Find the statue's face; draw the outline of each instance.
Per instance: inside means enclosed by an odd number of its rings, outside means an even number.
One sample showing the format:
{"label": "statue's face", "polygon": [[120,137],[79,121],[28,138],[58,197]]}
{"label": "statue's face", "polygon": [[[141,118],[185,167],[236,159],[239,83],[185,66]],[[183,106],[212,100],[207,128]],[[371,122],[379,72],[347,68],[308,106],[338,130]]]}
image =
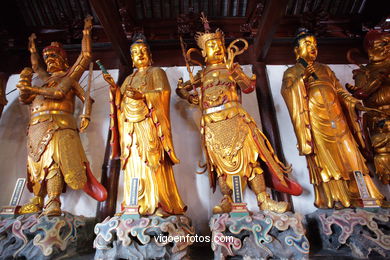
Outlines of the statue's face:
{"label": "statue's face", "polygon": [[205,48],[206,60],[207,64],[219,64],[224,62],[225,54],[225,47],[221,39],[210,39],[212,40],[208,40],[205,44]]}
{"label": "statue's face", "polygon": [[298,58],[302,58],[308,62],[314,62],[316,59],[318,53],[317,44],[316,38],[313,36],[308,36],[299,40],[299,46],[295,47],[295,53],[297,57]]}
{"label": "statue's face", "polygon": [[136,43],[138,44],[133,44],[131,48],[131,55],[133,63],[138,69],[143,68],[145,68],[151,65],[151,57],[148,46],[146,44],[142,43]]}
{"label": "statue's face", "polygon": [[390,36],[384,36],[374,41],[374,43],[372,47],[368,49],[368,53],[369,59],[372,62],[378,62],[383,61],[390,58]]}
{"label": "statue's face", "polygon": [[44,61],[47,66],[47,71],[50,73],[58,72],[60,71],[64,71],[67,69],[67,65],[65,60],[56,52],[53,50],[48,50],[43,53],[43,57]]}

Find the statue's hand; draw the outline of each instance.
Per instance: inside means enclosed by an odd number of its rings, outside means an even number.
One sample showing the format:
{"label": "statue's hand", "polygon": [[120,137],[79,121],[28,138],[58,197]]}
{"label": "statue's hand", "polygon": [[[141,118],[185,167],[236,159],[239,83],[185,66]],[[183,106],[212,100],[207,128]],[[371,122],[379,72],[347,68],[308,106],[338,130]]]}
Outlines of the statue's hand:
{"label": "statue's hand", "polygon": [[35,39],[37,38],[35,33],[32,33],[29,38],[29,41],[28,48],[31,53],[36,52],[37,52],[36,48]]}
{"label": "statue's hand", "polygon": [[143,98],[143,94],[139,91],[133,88],[130,88],[126,90],[127,94],[127,96],[133,99],[141,99]]}
{"label": "statue's hand", "polygon": [[194,95],[192,94],[188,96],[188,102],[192,104],[197,105],[199,104],[199,97],[198,95]]}
{"label": "statue's hand", "polygon": [[359,111],[374,112],[378,113],[382,115],[389,116],[389,114],[388,114],[384,111],[378,109],[367,107],[366,107],[362,104],[359,102],[355,104],[355,109]]}
{"label": "statue's hand", "polygon": [[92,28],[93,24],[92,20],[93,22],[93,17],[90,15],[88,15],[84,20],[84,30],[86,30],[90,31]]}
{"label": "statue's hand", "polygon": [[88,127],[90,122],[90,118],[86,116],[82,115],[81,114],[80,130],[80,132],[84,132],[87,128]]}
{"label": "statue's hand", "polygon": [[309,80],[309,79],[314,72],[315,74],[315,70],[313,64],[309,64],[305,69],[303,76],[303,79],[306,84]]}
{"label": "statue's hand", "polygon": [[106,82],[109,83],[110,87],[112,91],[116,90],[117,87],[115,82],[111,75],[107,73],[103,73],[103,77]]}
{"label": "statue's hand", "polygon": [[180,77],[177,84],[177,88],[180,88],[178,89],[183,88],[184,88],[183,79],[184,78]]}
{"label": "statue's hand", "polygon": [[21,93],[26,94],[32,94],[33,92],[33,87],[25,84],[19,83],[15,86],[19,89],[19,90]]}

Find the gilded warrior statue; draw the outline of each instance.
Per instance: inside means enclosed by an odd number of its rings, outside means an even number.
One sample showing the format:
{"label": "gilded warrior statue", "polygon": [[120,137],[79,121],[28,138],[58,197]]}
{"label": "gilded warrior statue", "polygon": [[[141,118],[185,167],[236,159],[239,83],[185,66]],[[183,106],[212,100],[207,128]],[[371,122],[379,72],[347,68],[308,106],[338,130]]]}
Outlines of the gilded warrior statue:
{"label": "gilded warrior statue", "polygon": [[[356,206],[360,197],[357,185],[353,175],[353,171],[362,171],[370,195],[380,204],[384,197],[378,190],[369,175],[369,170],[366,165],[365,159],[359,150],[359,145],[365,146],[363,140],[357,119],[356,110],[363,109],[360,101],[348,94],[340,84],[333,71],[326,65],[316,62],[317,52],[317,42],[315,36],[302,28],[296,37],[294,51],[297,59],[297,63],[285,71],[281,91],[288,108],[298,142],[297,148],[300,154],[306,156],[311,182],[314,186],[315,196],[315,206],[321,208],[345,207]],[[356,133],[356,140],[353,134]]]}
{"label": "gilded warrior statue", "polygon": [[120,140],[121,160],[121,168],[124,172],[124,200],[122,204],[122,208],[130,205],[131,181],[133,177],[139,178],[139,189],[138,196],[139,212],[142,216],[155,214],[161,216],[173,214],[183,214],[186,210],[177,188],[172,167],[179,162],[174,150],[171,133],[170,116],[170,86],[165,72],[161,68],[152,66],[152,57],[149,46],[141,33],[134,37],[134,41],[130,48],[132,61],[137,70],[127,77],[120,88],[115,83],[110,74],[103,74],[110,87],[112,100],[118,109],[117,115]]}
{"label": "gilded warrior statue", "polygon": [[363,129],[364,133],[371,141],[371,146],[374,152],[374,161],[377,177],[385,184],[390,184],[390,79],[389,75],[390,71],[390,33],[382,33],[374,30],[368,32],[365,38],[365,48],[368,54],[369,62],[366,66],[360,65],[360,68],[353,71],[353,75],[355,82],[354,86],[347,84],[347,89],[357,98],[363,101],[363,104],[367,107],[379,110],[380,111],[369,111],[364,114],[363,119]]}
{"label": "gilded warrior statue", "polygon": [[[28,181],[28,188],[35,195],[28,204],[23,205],[20,210],[20,214],[40,212],[43,208],[43,214],[51,216],[61,214],[60,194],[65,190],[65,184],[73,189],[82,189],[97,200],[102,201],[106,199],[107,193],[103,186],[94,178],[80,140],[76,121],[73,114],[75,107],[75,95],[84,102],[84,112],[81,116],[81,122],[80,131],[85,130],[89,124],[91,109],[90,97],[86,97],[85,92],[78,82],[83,72],[87,69],[91,59],[91,39],[92,17],[86,17],[84,26],[82,44],[82,51],[76,62],[71,68],[68,64],[66,53],[59,43],[54,42],[43,50],[43,57],[48,71],[40,66],[39,59],[34,39],[34,33],[29,39],[29,49],[31,53],[31,63],[34,71],[44,83],[42,86],[31,86],[32,71],[29,67],[22,71],[20,80],[17,86],[20,91],[20,102],[30,105],[30,120],[28,130],[28,157],[27,161]],[[44,198],[48,194],[48,200],[44,205]]]}
{"label": "gilded warrior statue", "polygon": [[201,126],[202,139],[208,167],[211,187],[215,190],[216,182],[218,182],[220,189],[224,196],[220,204],[213,208],[213,213],[217,214],[232,211],[232,192],[233,186],[232,175],[241,175],[242,189],[244,189],[249,181],[249,187],[255,192],[260,210],[269,210],[281,213],[287,211],[289,207],[288,202],[279,202],[272,200],[266,191],[265,174],[260,165],[260,161],[264,162],[271,174],[271,179],[275,181],[275,189],[295,195],[299,195],[302,191],[300,185],[288,179],[285,175],[290,169],[280,162],[267,139],[257,126],[254,120],[241,105],[238,89],[241,89],[245,94],[253,91],[255,87],[255,77],[250,78],[242,70],[239,64],[233,63],[233,53],[237,46],[228,49],[229,56],[225,47],[223,31],[217,29],[215,33],[208,32],[210,28],[206,18],[202,17],[205,27],[205,33],[198,32],[195,37],[197,43],[205,60],[206,66],[189,81],[184,82],[180,78],[176,91],[179,96],[192,104],[198,105],[202,111]]}

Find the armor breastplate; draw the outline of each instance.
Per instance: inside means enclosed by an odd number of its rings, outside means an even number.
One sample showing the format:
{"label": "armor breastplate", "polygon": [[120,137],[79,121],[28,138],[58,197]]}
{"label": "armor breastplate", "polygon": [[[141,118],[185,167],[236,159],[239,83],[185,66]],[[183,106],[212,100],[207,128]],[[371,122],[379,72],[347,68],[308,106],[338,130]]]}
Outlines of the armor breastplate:
{"label": "armor breastplate", "polygon": [[203,107],[207,108],[219,106],[226,103],[239,100],[236,90],[236,83],[230,79],[228,71],[225,67],[225,65],[217,67],[210,66],[204,73],[204,78],[202,90],[202,95]]}
{"label": "armor breastplate", "polygon": [[[30,106],[30,111],[32,115],[48,111],[61,111],[66,113],[73,114],[74,112],[74,102],[75,104],[74,93],[72,89],[68,91],[63,99],[55,99],[47,98],[42,95],[37,95],[34,100]],[[58,83],[53,81],[46,84],[41,87],[44,88],[48,88],[55,87]]]}

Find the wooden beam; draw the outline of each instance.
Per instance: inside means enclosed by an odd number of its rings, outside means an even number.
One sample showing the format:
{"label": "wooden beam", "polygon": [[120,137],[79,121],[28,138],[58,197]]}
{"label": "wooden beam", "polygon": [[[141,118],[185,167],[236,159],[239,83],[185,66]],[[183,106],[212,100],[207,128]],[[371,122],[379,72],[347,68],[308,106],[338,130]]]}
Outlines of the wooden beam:
{"label": "wooden beam", "polygon": [[91,5],[94,9],[102,26],[104,27],[104,30],[108,38],[112,43],[113,48],[119,57],[122,64],[127,66],[131,68],[129,45],[122,27],[119,11],[114,8],[115,4],[110,0],[90,0]]}
{"label": "wooden beam", "polygon": [[257,0],[248,0],[247,4],[246,9],[245,15],[247,19],[248,19],[254,9],[256,8],[257,4]]}
{"label": "wooden beam", "polygon": [[[253,72],[256,76],[256,93],[258,101],[261,120],[262,126],[262,131],[268,139],[272,145],[279,159],[284,163],[286,163],[282,147],[280,136],[279,129],[276,117],[276,113],[271,91],[270,88],[269,79],[267,73],[266,64],[263,62],[257,62],[253,64]],[[276,197],[280,200],[286,201],[291,203],[291,196],[287,194],[277,192],[273,192],[274,197]]]}
{"label": "wooden beam", "polygon": [[267,55],[270,46],[272,42],[273,37],[279,23],[285,12],[287,6],[288,0],[268,0],[260,22],[258,28],[256,36],[254,42],[255,54],[254,58],[255,58],[254,62],[264,61]]}

